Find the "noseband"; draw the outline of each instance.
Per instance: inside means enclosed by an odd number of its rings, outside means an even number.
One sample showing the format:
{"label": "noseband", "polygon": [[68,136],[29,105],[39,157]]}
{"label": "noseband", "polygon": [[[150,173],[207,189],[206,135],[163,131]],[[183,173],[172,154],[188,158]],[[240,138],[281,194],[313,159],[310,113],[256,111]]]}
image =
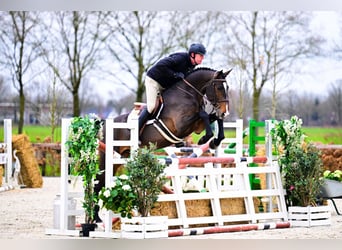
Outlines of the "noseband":
{"label": "noseband", "polygon": [[216,93],[217,89],[217,85],[222,82],[222,86],[226,80],[224,79],[211,79],[208,84],[207,84],[201,89],[202,91],[205,87],[206,89],[206,94],[207,98],[213,106],[217,109],[219,108],[219,104],[223,102],[228,103],[229,103],[229,100],[226,98],[222,99],[218,99],[218,95]]}

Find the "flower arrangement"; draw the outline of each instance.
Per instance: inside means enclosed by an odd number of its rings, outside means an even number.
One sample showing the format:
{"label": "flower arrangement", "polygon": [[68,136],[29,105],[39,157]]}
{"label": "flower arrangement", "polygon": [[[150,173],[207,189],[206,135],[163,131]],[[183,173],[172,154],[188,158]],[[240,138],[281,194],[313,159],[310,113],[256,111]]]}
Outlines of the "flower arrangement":
{"label": "flower arrangement", "polygon": [[98,174],[100,174],[99,163],[99,158],[97,150],[98,148],[98,142],[101,136],[102,126],[100,121],[98,118],[90,119],[88,115],[84,117],[74,117],[69,128],[69,137],[66,144],[70,158],[71,156],[70,167],[70,171],[73,176],[82,176],[83,182],[84,194],[83,207],[85,210],[85,223],[94,223],[95,209],[97,205],[97,196],[94,191],[95,179]]}
{"label": "flower arrangement", "polygon": [[337,181],[342,182],[342,171],[340,170],[336,170],[333,172],[332,172],[329,170],[325,170],[323,174],[323,177],[326,179],[334,180]]}
{"label": "flower arrangement", "polygon": [[[325,170],[323,174],[323,185],[321,189],[321,196],[324,198],[341,197],[342,195],[342,171],[338,169],[333,172],[329,170]],[[338,214],[340,213],[338,211],[335,205],[335,208]]]}
{"label": "flower arrangement", "polygon": [[291,152],[302,146],[305,140],[305,136],[301,128],[302,122],[303,121],[296,116],[292,116],[289,120],[275,121],[275,127],[271,131],[273,138],[275,142],[276,150],[280,154],[279,161],[280,168],[286,167],[290,162],[289,156]]}
{"label": "flower arrangement", "polygon": [[160,163],[157,157],[152,153],[155,149],[155,145],[151,144],[147,148],[147,146],[140,148],[133,152],[132,158],[128,160],[125,166],[125,174],[119,176],[115,176],[113,182],[109,188],[102,188],[99,195],[100,200],[99,202],[100,206],[116,213],[120,213],[122,217],[132,218],[132,210],[137,210],[141,216],[145,217],[148,216],[154,204],[157,200],[162,188],[166,181],[166,177],[163,174],[165,165]]}
{"label": "flower arrangement", "polygon": [[277,150],[279,154],[278,162],[284,179],[284,184],[286,191],[287,206],[305,206],[316,205],[316,200],[322,185],[322,162],[320,156],[320,151],[311,143],[305,143],[305,136],[301,127],[303,121],[296,116],[292,116],[289,120],[284,120],[279,122],[275,122],[275,126],[271,133]]}
{"label": "flower arrangement", "polygon": [[99,206],[108,210],[110,210],[116,213],[120,213],[121,217],[125,217],[132,218],[132,211],[136,205],[136,196],[131,186],[130,176],[123,174],[119,176],[114,176],[113,182],[111,183],[110,187],[103,187],[99,193]]}

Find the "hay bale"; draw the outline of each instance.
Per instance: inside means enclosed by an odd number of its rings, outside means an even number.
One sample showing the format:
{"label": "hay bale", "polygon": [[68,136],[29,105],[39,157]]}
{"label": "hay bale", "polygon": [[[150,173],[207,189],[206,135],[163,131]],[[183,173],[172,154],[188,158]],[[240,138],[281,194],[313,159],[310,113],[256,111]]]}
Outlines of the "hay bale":
{"label": "hay bale", "polygon": [[154,206],[151,211],[151,215],[156,216],[168,216],[168,218],[177,218],[177,211],[175,202],[171,201],[166,201],[168,202],[156,202],[154,205]]}
{"label": "hay bale", "polygon": [[[209,199],[207,200],[186,200],[185,202],[188,218],[194,217],[198,217],[213,216],[212,212],[211,203]],[[220,200],[222,215],[228,215],[245,214],[246,212],[244,198],[226,198]],[[156,202],[153,207],[151,211],[151,216],[168,216],[169,219],[178,218],[176,204],[174,201],[167,201],[163,202]],[[113,222],[112,229],[115,230],[120,230],[121,226],[121,220],[117,220]],[[253,197],[254,205],[256,214],[259,212],[258,207],[260,203],[259,198]],[[193,224],[188,227],[191,228],[203,227],[214,226],[211,224]],[[238,222],[225,222],[224,225],[231,225],[244,223],[248,223],[248,221],[240,221]],[[169,226],[169,229],[175,229],[179,228],[179,226]]]}
{"label": "hay bale", "polygon": [[[210,200],[186,200],[185,203],[186,208],[186,212],[189,218],[192,217],[197,217],[212,216],[212,212],[211,207]],[[168,201],[166,202],[156,202],[154,207],[151,211],[151,215],[158,216],[168,216],[169,219],[174,218],[178,218],[177,214],[176,203],[173,201]],[[197,227],[204,227],[209,225],[207,224],[196,224],[194,225],[190,225],[190,228]]]}
{"label": "hay bale", "polygon": [[41,188],[43,184],[43,179],[39,169],[38,163],[35,154],[33,147],[29,140],[29,136],[22,134],[18,135],[12,135],[12,144],[13,150],[16,149],[17,151],[16,155],[18,156],[21,166],[20,173],[23,180],[23,184],[30,188]]}
{"label": "hay bale", "polygon": [[3,165],[0,165],[0,188],[2,185],[3,176],[4,174]]}
{"label": "hay bale", "polygon": [[210,216],[214,215],[212,213],[211,204],[210,200],[185,200],[186,210],[188,217],[201,217]]}
{"label": "hay bale", "polygon": [[[192,217],[211,216],[212,214],[210,200],[185,200],[186,210],[188,217]],[[168,218],[178,218],[177,213],[176,205],[174,201],[169,201],[165,202],[156,202],[154,207],[151,211],[151,215],[160,216],[168,216]]]}
{"label": "hay bale", "polygon": [[245,205],[244,203],[244,199],[242,198],[228,198],[224,199],[220,199],[220,204],[222,212],[222,215],[231,215],[242,214],[246,213]]}
{"label": "hay bale", "polygon": [[113,220],[112,225],[112,230],[121,230],[121,218],[120,218]]}
{"label": "hay bale", "polygon": [[[4,173],[4,165],[2,164],[0,164],[0,188],[2,185]],[[0,147],[0,153],[4,153],[5,151],[3,147]]]}

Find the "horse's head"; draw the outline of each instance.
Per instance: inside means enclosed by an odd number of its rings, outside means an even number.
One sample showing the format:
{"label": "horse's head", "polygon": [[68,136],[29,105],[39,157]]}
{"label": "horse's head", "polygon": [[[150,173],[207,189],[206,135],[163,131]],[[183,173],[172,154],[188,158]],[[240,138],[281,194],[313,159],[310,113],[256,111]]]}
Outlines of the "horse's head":
{"label": "horse's head", "polygon": [[226,83],[226,78],[228,74],[233,70],[231,69],[223,73],[223,70],[219,71],[216,71],[213,75],[210,81],[204,86],[205,88],[205,93],[213,109],[212,111],[215,112],[217,117],[221,119],[222,119],[227,115],[229,114],[229,105],[228,90],[228,86]]}
{"label": "horse's head", "polygon": [[222,119],[227,115],[228,115],[229,109],[228,90],[228,86],[225,79],[232,69],[225,72],[223,70],[219,71],[204,67],[205,68],[197,68],[193,71],[189,73],[183,81],[197,91],[198,96],[205,96],[208,101],[210,101],[206,105],[206,111],[211,114],[215,113],[216,117]]}

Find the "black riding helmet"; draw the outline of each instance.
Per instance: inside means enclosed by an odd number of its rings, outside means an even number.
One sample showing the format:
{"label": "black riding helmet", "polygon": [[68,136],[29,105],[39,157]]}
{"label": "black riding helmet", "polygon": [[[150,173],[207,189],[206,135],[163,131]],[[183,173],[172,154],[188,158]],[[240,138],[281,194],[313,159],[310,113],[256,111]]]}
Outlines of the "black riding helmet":
{"label": "black riding helmet", "polygon": [[198,43],[193,43],[195,44],[191,44],[191,45],[188,52],[190,55],[191,53],[205,55],[206,53],[206,49],[202,44]]}

